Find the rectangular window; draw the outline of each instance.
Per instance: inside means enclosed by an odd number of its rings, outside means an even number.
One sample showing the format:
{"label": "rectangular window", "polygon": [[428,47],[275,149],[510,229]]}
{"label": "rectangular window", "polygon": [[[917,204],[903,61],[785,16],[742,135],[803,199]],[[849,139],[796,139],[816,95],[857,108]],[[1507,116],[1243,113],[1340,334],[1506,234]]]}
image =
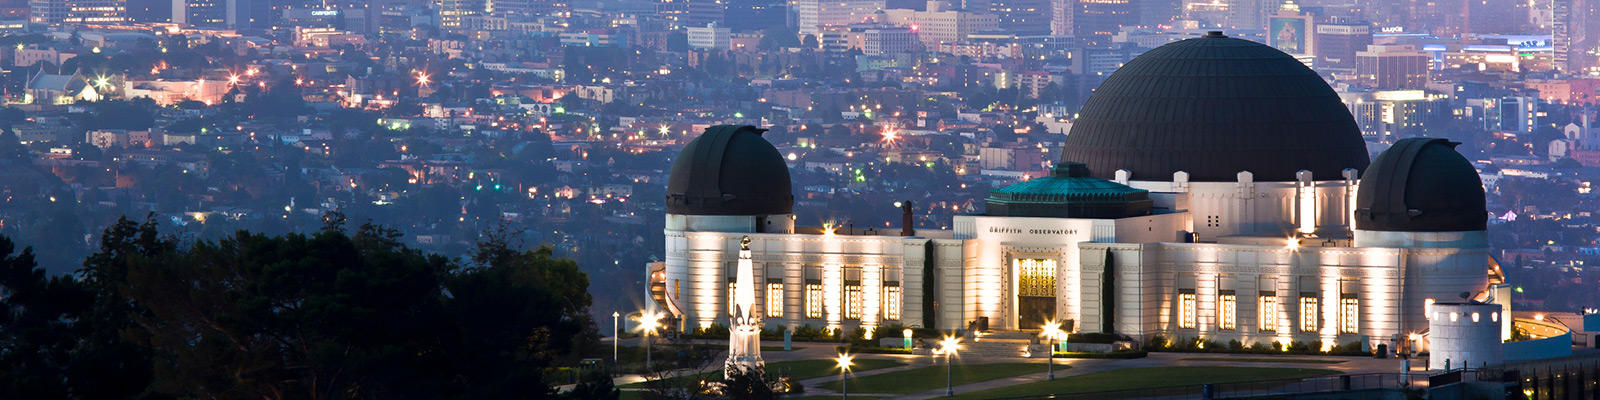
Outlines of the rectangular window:
{"label": "rectangular window", "polygon": [[727,285],[727,309],[729,315],[735,315],[735,310],[737,306],[736,286],[736,282],[729,281]]}
{"label": "rectangular window", "polygon": [[1355,297],[1342,297],[1340,300],[1340,333],[1357,333],[1359,326],[1359,300]]}
{"label": "rectangular window", "polygon": [[1236,329],[1237,309],[1236,295],[1232,293],[1225,293],[1218,296],[1218,323],[1219,329],[1226,330],[1232,330]]}
{"label": "rectangular window", "polygon": [[884,303],[882,307],[885,320],[900,320],[902,297],[901,286],[895,286],[886,286],[884,289],[883,301]]}
{"label": "rectangular window", "polygon": [[821,283],[806,283],[805,300],[806,318],[824,318],[823,311],[824,306],[823,301],[823,289]]}
{"label": "rectangular window", "polygon": [[767,285],[765,308],[765,313],[768,318],[781,318],[783,315],[783,284],[778,282],[769,282]]}
{"label": "rectangular window", "polygon": [[1276,295],[1264,295],[1259,296],[1258,305],[1258,319],[1260,332],[1273,332],[1277,330],[1277,321],[1278,299]]}
{"label": "rectangular window", "polygon": [[1179,328],[1195,328],[1197,324],[1197,299],[1195,293],[1180,293],[1179,298]]}
{"label": "rectangular window", "polygon": [[844,313],[846,319],[861,319],[863,300],[862,286],[858,283],[845,286],[845,308]]}
{"label": "rectangular window", "polygon": [[1318,331],[1320,314],[1319,316],[1318,298],[1311,296],[1301,295],[1300,300],[1300,330],[1303,332],[1314,332]]}

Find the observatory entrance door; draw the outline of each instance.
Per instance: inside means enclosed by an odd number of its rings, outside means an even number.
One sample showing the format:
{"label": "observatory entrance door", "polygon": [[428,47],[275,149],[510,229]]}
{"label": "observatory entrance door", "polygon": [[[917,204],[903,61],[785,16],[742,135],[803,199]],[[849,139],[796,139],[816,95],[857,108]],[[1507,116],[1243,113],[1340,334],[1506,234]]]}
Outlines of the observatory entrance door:
{"label": "observatory entrance door", "polygon": [[1040,329],[1046,321],[1054,319],[1056,312],[1056,276],[1057,264],[1055,259],[1026,259],[1013,259],[1013,267],[1018,281],[1017,304],[1018,328],[1023,329]]}

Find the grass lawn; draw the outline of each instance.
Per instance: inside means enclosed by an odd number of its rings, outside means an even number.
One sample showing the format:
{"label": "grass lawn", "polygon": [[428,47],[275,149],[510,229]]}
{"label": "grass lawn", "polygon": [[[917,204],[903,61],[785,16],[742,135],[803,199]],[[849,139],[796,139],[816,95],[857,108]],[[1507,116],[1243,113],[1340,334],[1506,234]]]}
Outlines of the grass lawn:
{"label": "grass lawn", "polygon": [[[769,363],[765,367],[766,374],[769,378],[781,375],[786,375],[798,380],[837,375],[836,362],[830,359],[820,359],[816,360],[803,360]],[[884,359],[856,359],[853,363],[852,371],[863,371],[904,365],[900,361]],[[647,388],[647,383],[639,382],[619,386],[625,388]],[[720,378],[723,371],[719,369],[705,373],[705,376],[714,376]],[[698,378],[692,377],[680,377],[672,379],[689,380]]]}
{"label": "grass lawn", "polygon": [[[834,395],[815,395],[813,396],[805,396],[801,397],[785,398],[785,400],[839,400],[844,398],[842,396]],[[881,398],[883,397],[866,396],[851,394],[849,398],[872,399]]]}
{"label": "grass lawn", "polygon": [[785,348],[781,346],[763,346],[759,348],[763,352],[775,352],[792,351],[790,350],[785,350]]}
{"label": "grass lawn", "polygon": [[[942,365],[932,366],[855,378],[851,378],[849,388],[851,392],[870,393],[903,394],[917,393],[946,387],[946,367]],[[962,364],[958,362],[951,372],[955,386],[1034,373],[1046,372],[1046,365],[1042,363]],[[840,390],[839,382],[833,381],[820,386],[835,391]],[[1068,369],[1064,366],[1056,366],[1057,371]]]}
{"label": "grass lawn", "polygon": [[[803,360],[774,363],[766,365],[766,372],[768,376],[786,375],[798,380],[803,380],[828,376],[837,376],[836,361],[829,359],[822,360]],[[854,359],[851,371],[856,372],[904,365],[901,361],[887,359]]]}
{"label": "grass lawn", "polygon": [[1312,377],[1339,374],[1334,370],[1306,368],[1230,367],[1215,366],[1179,366],[1175,367],[1152,367],[1128,368],[1067,377],[969,393],[957,393],[956,399],[979,399],[1107,391],[1214,383]]}
{"label": "grass lawn", "polygon": [[1345,360],[1333,360],[1290,358],[1256,357],[1240,357],[1236,358],[1230,357],[1189,357],[1180,359],[1187,361],[1215,361],[1238,362],[1259,362],[1282,363],[1328,364],[1336,364],[1345,362]]}

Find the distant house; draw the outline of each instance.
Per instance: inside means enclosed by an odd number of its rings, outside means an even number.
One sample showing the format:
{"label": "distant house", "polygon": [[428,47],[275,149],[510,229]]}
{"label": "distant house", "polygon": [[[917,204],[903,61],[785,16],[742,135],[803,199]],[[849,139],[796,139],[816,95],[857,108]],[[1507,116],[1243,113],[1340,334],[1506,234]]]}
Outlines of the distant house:
{"label": "distant house", "polygon": [[97,101],[102,98],[101,94],[94,89],[83,76],[76,72],[70,75],[48,74],[42,69],[30,76],[26,86],[24,103],[35,104],[49,104],[60,105],[71,104],[79,100],[92,101]]}

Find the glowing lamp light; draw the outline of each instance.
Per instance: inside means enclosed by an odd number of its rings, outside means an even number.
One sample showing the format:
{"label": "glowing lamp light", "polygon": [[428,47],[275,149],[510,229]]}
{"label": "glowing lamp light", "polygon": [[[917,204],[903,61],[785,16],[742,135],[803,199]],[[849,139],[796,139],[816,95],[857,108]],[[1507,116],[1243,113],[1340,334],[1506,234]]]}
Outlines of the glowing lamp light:
{"label": "glowing lamp light", "polygon": [[836,367],[843,372],[848,372],[853,365],[853,355],[846,353],[839,353],[835,359]]}
{"label": "glowing lamp light", "polygon": [[663,317],[658,311],[650,310],[642,313],[639,319],[640,324],[639,328],[642,334],[648,335],[652,334],[661,327],[661,320]]}
{"label": "glowing lamp light", "polygon": [[951,355],[958,355],[960,348],[960,339],[952,335],[947,335],[941,340],[939,352],[942,354]]}

